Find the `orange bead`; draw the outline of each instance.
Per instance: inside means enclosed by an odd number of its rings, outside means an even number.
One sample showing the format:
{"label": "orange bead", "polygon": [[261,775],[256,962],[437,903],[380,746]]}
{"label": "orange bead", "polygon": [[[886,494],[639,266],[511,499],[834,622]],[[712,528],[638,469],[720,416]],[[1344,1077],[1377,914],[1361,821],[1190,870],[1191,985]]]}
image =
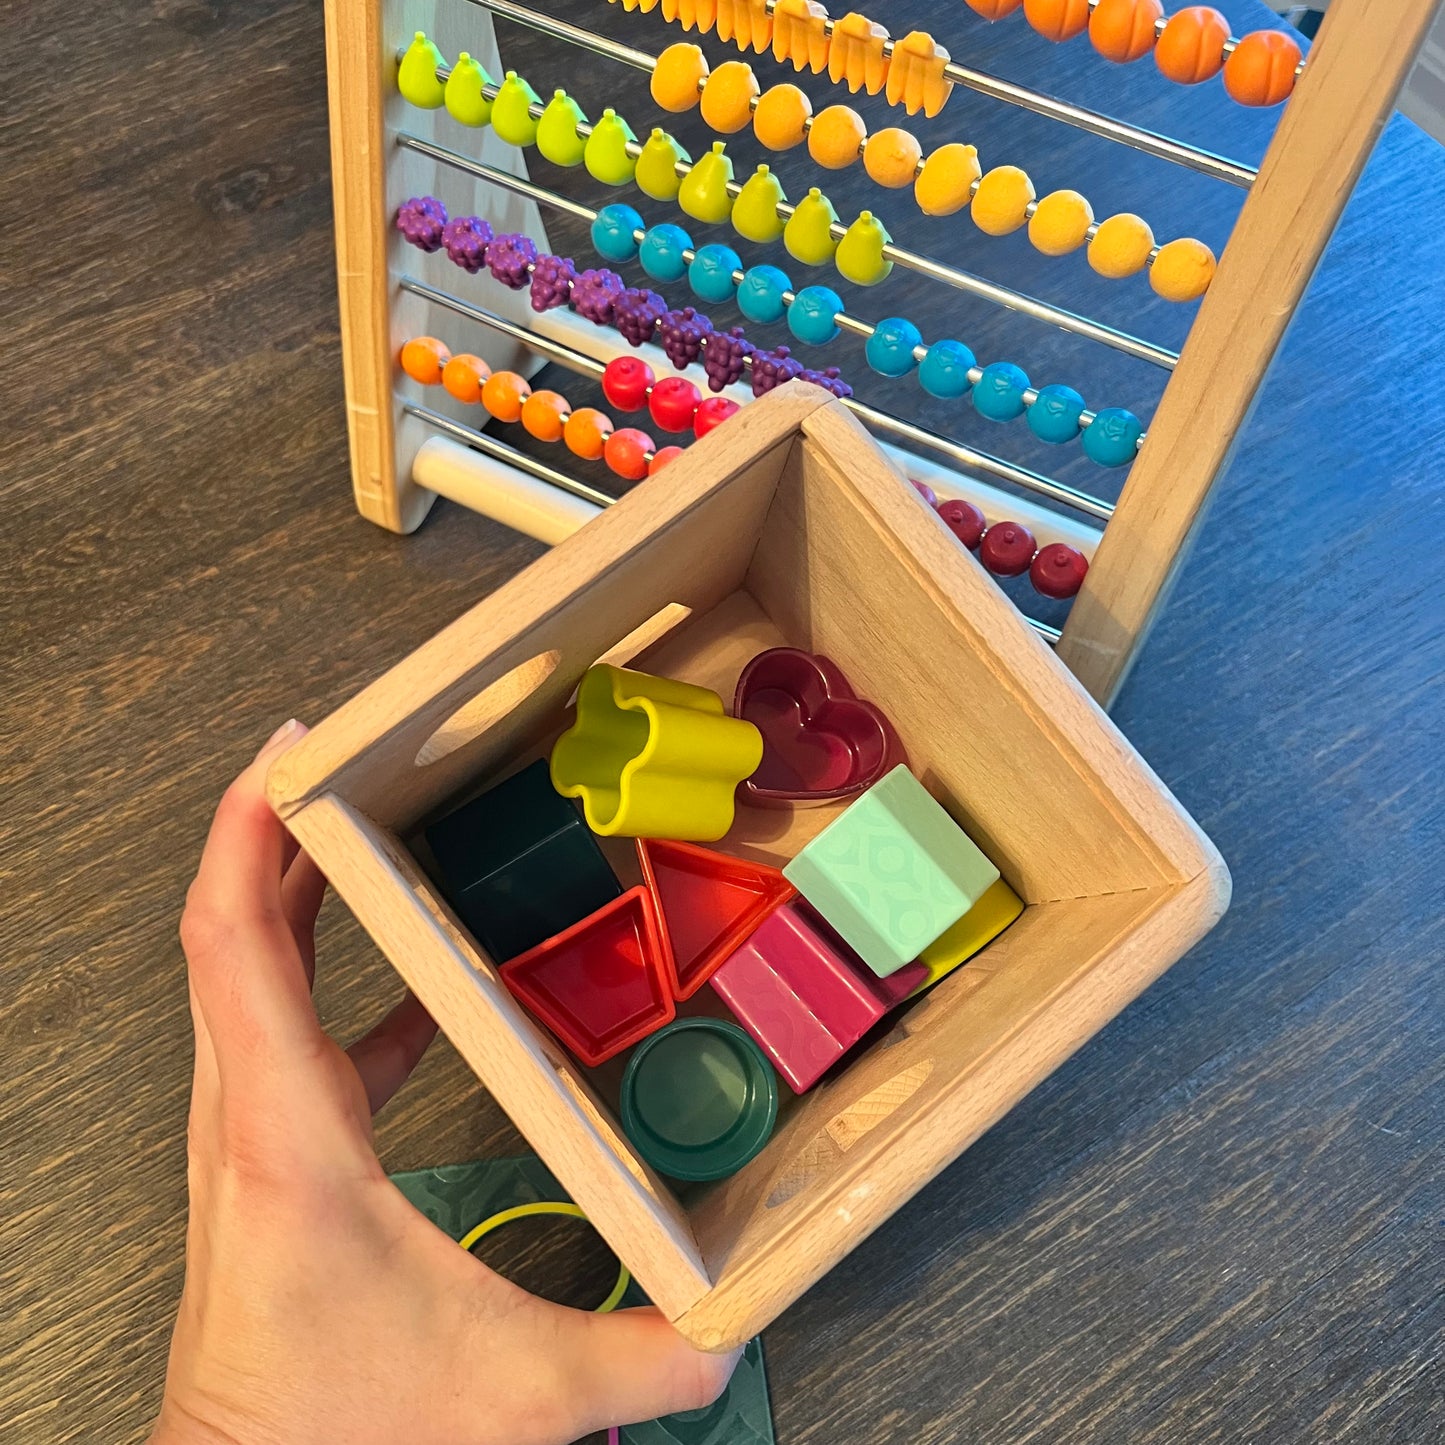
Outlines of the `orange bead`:
{"label": "orange bead", "polygon": [[1219,73],[1225,58],[1223,47],[1229,36],[1229,23],[1219,11],[1208,6],[1191,6],[1177,12],[1168,19],[1155,44],[1154,56],[1158,69],[1171,81],[1187,85],[1200,83]]}
{"label": "orange bead", "polygon": [[710,73],[705,81],[700,100],[702,118],[708,127],[721,134],[733,134],[745,128],[750,122],[753,102],[759,97],[759,83],[750,66],[742,61],[728,61]]}
{"label": "orange bead", "polygon": [[1129,63],[1141,58],[1154,48],[1156,22],[1164,16],[1161,0],[1099,0],[1089,21],[1089,39],[1098,53],[1116,63]]}
{"label": "orange bead", "polygon": [[848,106],[836,104],[828,107],[814,117],[808,136],[809,154],[818,164],[828,169],[843,169],[857,160],[868,135],[862,117]]}
{"label": "orange bead", "polygon": [[1079,35],[1088,27],[1090,18],[1088,0],[1024,0],[1024,12],[1026,20],[1035,31],[1052,41],[1061,42]]}
{"label": "orange bead", "polygon": [[521,404],[520,419],[526,431],[538,440],[549,442],[559,441],[563,438],[565,424],[571,409],[567,399],[555,391],[543,390],[530,393]]}
{"label": "orange bead", "polygon": [[438,339],[430,337],[418,337],[405,342],[400,355],[400,364],[409,377],[424,385],[436,385],[442,381],[443,370],[451,355],[448,348]]}
{"label": "orange bead", "polygon": [[569,450],[579,457],[588,460],[596,460],[602,458],[606,440],[612,433],[613,425],[609,417],[597,409],[585,407],[572,412],[564,424],[563,439]]}
{"label": "orange bead", "polygon": [[648,476],[653,475],[669,463],[683,454],[683,447],[673,445],[662,448],[655,453],[648,467]]}
{"label": "orange bead", "polygon": [[890,188],[899,188],[911,185],[914,181],[921,157],[921,143],[910,133],[895,126],[873,133],[864,144],[863,159],[866,172],[877,184]]}
{"label": "orange bead", "polygon": [[627,480],[639,480],[647,475],[649,462],[654,451],[653,441],[647,433],[635,428],[624,428],[614,432],[606,438],[604,446],[604,458],[608,466],[613,472]]}
{"label": "orange bead", "polygon": [[447,392],[459,401],[469,404],[479,404],[482,398],[482,386],[491,374],[489,365],[481,357],[464,353],[451,357],[443,367],[441,381]]}
{"label": "orange bead", "polygon": [[801,144],[806,137],[812,111],[810,99],[797,86],[785,83],[773,86],[761,95],[753,115],[753,128],[759,142],[772,151],[783,151]]}
{"label": "orange bead", "polygon": [[484,383],[482,389],[482,405],[496,419],[505,422],[516,422],[520,417],[523,403],[531,393],[530,385],[523,377],[511,371],[500,371],[492,374]]}
{"label": "orange bead", "polygon": [[1241,104],[1264,107],[1279,104],[1289,96],[1294,86],[1296,69],[1303,53],[1297,42],[1284,31],[1263,30],[1244,35],[1224,63],[1223,78],[1225,89],[1232,98]]}
{"label": "orange bead", "polygon": [[1024,0],[967,0],[969,7],[986,20],[993,22],[1003,18],[1015,12]]}

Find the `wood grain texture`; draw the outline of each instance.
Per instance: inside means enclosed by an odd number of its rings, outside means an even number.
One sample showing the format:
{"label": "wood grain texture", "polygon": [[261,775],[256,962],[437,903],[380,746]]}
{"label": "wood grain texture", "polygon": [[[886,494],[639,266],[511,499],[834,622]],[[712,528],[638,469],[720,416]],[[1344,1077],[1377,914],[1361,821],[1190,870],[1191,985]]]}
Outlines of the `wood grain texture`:
{"label": "wood grain texture", "polygon": [[[1445,668],[1438,562],[1445,382],[1438,323],[1445,245],[1428,198],[1445,190],[1441,149],[1399,120],[1390,126],[1302,309],[1171,600],[1113,714],[1231,863],[1236,899],[1221,927],[769,1331],[769,1370],[782,1445],[902,1438],[920,1445],[1181,1445],[1430,1445],[1444,1435],[1441,1216],[1445,787],[1439,779]],[[25,1445],[140,1440],[156,1402],[180,1273],[189,1038],[175,920],[216,796],[274,725],[290,714],[319,718],[541,552],[447,504],[408,540],[357,519],[350,496],[338,350],[320,8],[290,0],[157,0],[61,11],[22,0],[6,10],[0,260],[8,399],[0,439],[0,631],[6,664],[0,794],[3,871],[0,1136],[0,1439]],[[1257,161],[1271,120],[1116,66],[940,1],[911,10],[980,64]],[[1111,209],[1144,208],[1157,229],[1222,239],[1237,197],[956,93],[929,139],[972,138]],[[382,1159],[393,1169],[519,1150],[520,1142],[456,1056],[440,1044],[380,1123]],[[897,238],[1177,343],[1179,317],[1132,289],[902,211],[886,218]],[[992,358],[1013,355],[1041,379],[1073,380],[1087,356],[1091,395],[1150,411],[1157,375],[972,306],[947,324]],[[394,999],[394,977],[341,906],[322,914],[320,1009],[340,1035],[359,1033]],[[512,31],[503,48],[536,86],[571,84],[591,114],[616,101],[636,124],[651,114],[638,77],[597,65],[580,74]],[[656,51],[671,33],[657,18],[572,0],[555,8]],[[939,304],[937,290],[895,274],[868,307],[918,317]],[[1079,483],[1097,470],[1024,441],[1018,454]],[[845,216],[876,194],[852,172],[827,186]],[[873,401],[913,405],[912,383],[867,380]],[[999,430],[963,412],[959,432],[1003,450]],[[1237,33],[1267,18],[1247,0],[1224,0]],[[568,375],[561,388],[589,405],[598,395]]]}

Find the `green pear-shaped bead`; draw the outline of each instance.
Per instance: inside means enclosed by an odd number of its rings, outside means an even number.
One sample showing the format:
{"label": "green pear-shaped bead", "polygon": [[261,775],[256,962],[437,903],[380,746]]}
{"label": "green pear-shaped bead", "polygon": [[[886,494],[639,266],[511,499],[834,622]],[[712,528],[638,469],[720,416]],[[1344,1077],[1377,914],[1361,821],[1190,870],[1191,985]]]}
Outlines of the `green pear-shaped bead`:
{"label": "green pear-shaped bead", "polygon": [[493,102],[491,117],[492,128],[500,138],[512,145],[523,147],[533,144],[537,136],[538,120],[532,117],[529,107],[540,104],[540,99],[527,82],[509,69]]}
{"label": "green pear-shaped bead", "polygon": [[653,128],[637,159],[634,180],[639,189],[650,198],[661,201],[672,201],[677,197],[682,181],[676,169],[679,162],[690,163],[691,158],[672,136],[660,128]]}
{"label": "green pear-shaped bead", "polygon": [[408,102],[420,108],[435,109],[443,106],[445,95],[444,86],[435,73],[446,62],[438,48],[428,40],[424,32],[417,30],[400,63],[397,80],[399,91]]}
{"label": "green pear-shaped bead", "polygon": [[536,144],[539,151],[546,159],[560,166],[575,167],[583,162],[586,141],[577,133],[577,124],[586,122],[586,116],[576,102],[558,88],[544,109],[537,128]]}
{"label": "green pear-shaped bead", "polygon": [[483,87],[493,84],[491,78],[479,63],[466,52],[461,52],[445,86],[445,102],[448,112],[460,123],[473,127],[487,126],[492,110],[492,102],[486,98]]}
{"label": "green pear-shaped bead", "polygon": [[621,185],[633,179],[637,160],[628,151],[627,146],[636,140],[626,121],[615,113],[614,109],[606,108],[587,139],[584,151],[584,161],[589,174],[606,185]]}
{"label": "green pear-shaped bead", "polygon": [[890,274],[893,264],[883,256],[883,247],[892,243],[886,228],[866,209],[849,227],[837,248],[834,259],[838,271],[847,279],[864,286],[876,285]]}
{"label": "green pear-shaped bead", "polygon": [[794,258],[807,265],[820,266],[832,261],[839,244],[831,234],[831,227],[839,220],[832,204],[815,186],[798,204],[785,226],[783,236],[785,248]]}
{"label": "green pear-shaped bead", "polygon": [[687,214],[700,221],[718,223],[726,220],[731,212],[733,201],[728,189],[733,175],[732,161],[725,153],[725,142],[717,141],[694,165],[679,187],[678,204]]}
{"label": "green pear-shaped bead", "polygon": [[778,214],[778,206],[786,204],[786,197],[777,178],[766,164],[760,164],[753,175],[744,183],[732,209],[731,216],[734,229],[745,238],[761,243],[774,241],[783,234],[785,227],[783,218]]}

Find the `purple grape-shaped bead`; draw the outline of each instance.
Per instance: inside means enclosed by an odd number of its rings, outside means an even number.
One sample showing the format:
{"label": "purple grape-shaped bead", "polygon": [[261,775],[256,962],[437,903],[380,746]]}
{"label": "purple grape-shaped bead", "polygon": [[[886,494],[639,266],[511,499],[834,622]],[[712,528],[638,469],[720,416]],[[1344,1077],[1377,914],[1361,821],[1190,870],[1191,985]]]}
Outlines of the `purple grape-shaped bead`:
{"label": "purple grape-shaped bead", "polygon": [[568,301],[573,283],[577,276],[572,259],[549,254],[539,256],[532,269],[530,297],[531,308],[539,313],[565,305]]}
{"label": "purple grape-shaped bead", "polygon": [[519,290],[527,286],[531,267],[538,258],[538,249],[530,238],[520,232],[499,235],[490,243],[487,253],[487,265],[493,279],[510,289]]}
{"label": "purple grape-shaped bead", "polygon": [[681,371],[696,363],[701,353],[704,339],[714,330],[710,319],[691,306],[678,310],[669,311],[662,318],[658,327],[657,338],[672,365]]}
{"label": "purple grape-shaped bead", "polygon": [[829,367],[823,370],[805,369],[799,373],[799,378],[817,385],[830,392],[836,397],[841,398],[851,397],[854,393],[852,387],[842,379],[839,368]]}
{"label": "purple grape-shaped bead", "polygon": [[584,270],[574,280],[571,291],[571,301],[576,312],[586,320],[598,326],[612,325],[615,302],[625,286],[622,278],[613,271],[604,268]]}
{"label": "purple grape-shaped bead", "polygon": [[493,230],[489,223],[477,216],[462,216],[447,222],[441,235],[449,258],[455,264],[475,275],[487,264],[489,248],[493,241]]}
{"label": "purple grape-shaped bead", "polygon": [[756,350],[746,338],[743,328],[739,326],[724,332],[713,331],[705,339],[703,350],[703,361],[710,391],[718,392],[740,380],[744,372],[746,359]]}
{"label": "purple grape-shaped bead", "polygon": [[630,288],[617,296],[613,311],[613,324],[619,333],[632,347],[637,347],[652,339],[660,321],[668,309],[664,300],[656,293],[644,288]]}
{"label": "purple grape-shaped bead", "polygon": [[444,228],[448,220],[445,205],[437,197],[411,197],[399,207],[396,218],[396,226],[410,244],[426,252],[436,252],[444,244]]}
{"label": "purple grape-shaped bead", "polygon": [[801,375],[805,369],[801,363],[791,356],[789,348],[784,345],[769,351],[754,351],[751,363],[751,384],[754,397],[760,397],[785,382]]}

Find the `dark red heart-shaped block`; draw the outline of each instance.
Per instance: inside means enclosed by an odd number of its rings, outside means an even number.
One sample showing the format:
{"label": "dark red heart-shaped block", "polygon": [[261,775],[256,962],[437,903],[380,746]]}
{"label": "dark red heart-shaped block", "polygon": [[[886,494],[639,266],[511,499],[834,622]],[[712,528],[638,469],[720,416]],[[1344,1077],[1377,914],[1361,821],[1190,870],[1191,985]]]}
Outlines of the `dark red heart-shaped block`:
{"label": "dark red heart-shaped block", "polygon": [[755,773],[740,786],[741,801],[766,806],[833,801],[861,793],[906,759],[901,744],[881,710],[857,697],[841,671],[829,659],[796,648],[782,647],[763,652],[750,661],[739,678],[733,712],[757,726],[764,740],[763,760]]}

